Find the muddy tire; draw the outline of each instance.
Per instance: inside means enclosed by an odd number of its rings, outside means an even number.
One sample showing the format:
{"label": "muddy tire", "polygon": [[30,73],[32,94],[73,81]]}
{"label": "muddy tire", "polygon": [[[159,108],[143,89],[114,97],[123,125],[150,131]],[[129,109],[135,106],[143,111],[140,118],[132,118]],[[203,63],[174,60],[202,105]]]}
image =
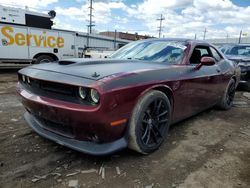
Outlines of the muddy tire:
{"label": "muddy tire", "polygon": [[46,63],[55,61],[54,60],[51,56],[45,55],[41,55],[39,56],[38,57],[35,62],[35,64]]}
{"label": "muddy tire", "polygon": [[223,110],[227,110],[231,108],[232,107],[235,94],[236,87],[236,83],[234,79],[231,79],[228,84],[225,91],[223,96],[220,102],[217,106],[219,109]]}
{"label": "muddy tire", "polygon": [[169,128],[171,115],[171,107],[170,102],[167,96],[162,92],[155,90],[151,90],[141,97],[136,105],[133,110],[129,125],[129,148],[143,154],[148,154],[158,149],[165,139]]}

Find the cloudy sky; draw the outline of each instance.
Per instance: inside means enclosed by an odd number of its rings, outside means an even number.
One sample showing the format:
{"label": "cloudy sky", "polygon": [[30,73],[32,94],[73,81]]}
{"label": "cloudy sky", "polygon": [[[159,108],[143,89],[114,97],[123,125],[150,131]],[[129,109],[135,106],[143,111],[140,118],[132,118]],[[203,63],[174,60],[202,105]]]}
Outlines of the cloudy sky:
{"label": "cloudy sky", "polygon": [[[95,25],[95,30],[100,31],[114,31],[114,30],[133,33],[146,34],[158,37],[158,31],[159,21],[156,20],[162,13],[165,19],[163,22],[163,37],[183,37],[194,38],[196,33],[198,39],[202,39],[205,28],[207,29],[206,38],[226,38],[227,36],[232,37],[238,37],[241,29],[250,36],[250,0],[94,0],[93,4],[94,10],[93,10]],[[39,11],[46,12],[53,9],[58,13],[55,19],[55,27],[59,28],[86,32],[88,22],[89,4],[89,0],[0,0],[0,4],[3,5],[27,6],[31,9],[35,9]]]}

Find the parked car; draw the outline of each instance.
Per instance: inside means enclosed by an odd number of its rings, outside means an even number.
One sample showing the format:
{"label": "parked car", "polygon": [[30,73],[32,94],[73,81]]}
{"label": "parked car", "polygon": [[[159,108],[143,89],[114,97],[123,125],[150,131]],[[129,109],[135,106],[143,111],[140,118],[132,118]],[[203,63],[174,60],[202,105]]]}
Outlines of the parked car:
{"label": "parked car", "polygon": [[95,59],[106,58],[115,51],[115,50],[107,48],[93,47],[91,48],[85,48],[84,53],[84,58],[93,58]]}
{"label": "parked car", "polygon": [[196,114],[215,105],[226,110],[231,107],[240,75],[240,70],[235,64],[228,60],[212,45],[203,41],[198,41],[183,39],[149,39],[131,43],[118,50],[108,59],[95,60],[91,59],[74,59],[30,66],[18,71],[19,81],[17,85],[17,91],[26,110],[25,118],[29,126],[40,135],[61,144],[78,151],[95,155],[105,155],[128,147],[143,154],[148,154],[158,149],[166,138],[170,125]]}
{"label": "parked car", "polygon": [[228,59],[233,61],[237,64],[238,64],[241,69],[241,77],[240,82],[249,92],[250,90],[250,44],[232,44],[230,45],[225,45],[220,48],[221,51],[225,54]]}

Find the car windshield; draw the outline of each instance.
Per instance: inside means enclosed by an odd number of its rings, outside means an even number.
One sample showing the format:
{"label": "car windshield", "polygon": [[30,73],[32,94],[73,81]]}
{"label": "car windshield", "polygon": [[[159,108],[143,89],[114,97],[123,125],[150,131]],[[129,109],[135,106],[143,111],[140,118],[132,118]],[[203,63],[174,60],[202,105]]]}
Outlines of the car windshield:
{"label": "car windshield", "polygon": [[232,48],[225,51],[225,54],[230,55],[239,55],[250,56],[250,46],[236,46],[232,47]]}
{"label": "car windshield", "polygon": [[184,52],[187,47],[185,43],[184,42],[176,41],[162,41],[156,40],[154,41],[139,41],[130,43],[127,45],[123,47],[110,56],[110,58],[119,59],[133,59],[149,61],[158,62],[162,62],[171,64],[175,64],[179,63],[182,59],[184,55]]}

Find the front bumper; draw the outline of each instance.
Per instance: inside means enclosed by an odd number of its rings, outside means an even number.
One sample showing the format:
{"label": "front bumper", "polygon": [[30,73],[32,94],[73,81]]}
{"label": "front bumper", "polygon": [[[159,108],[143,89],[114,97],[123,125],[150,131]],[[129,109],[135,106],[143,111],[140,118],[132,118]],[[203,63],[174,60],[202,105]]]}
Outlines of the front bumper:
{"label": "front bumper", "polygon": [[250,81],[250,65],[240,64],[239,65],[239,66],[241,70],[240,84],[241,83],[245,83],[249,81]]}
{"label": "front bumper", "polygon": [[[73,149],[89,154],[96,155],[106,155],[127,147],[127,141],[126,132],[127,122],[124,122],[116,126],[112,126],[111,122],[126,118],[128,118],[128,114],[117,108],[110,108],[107,103],[113,100],[108,100],[106,104],[104,100],[104,102],[98,106],[90,106],[65,102],[44,97],[34,94],[27,90],[18,82],[16,89],[22,103],[27,111],[25,114],[25,118],[30,127],[42,136]],[[116,107],[122,107],[121,105]]]}
{"label": "front bumper", "polygon": [[35,117],[30,114],[31,113],[25,112],[24,117],[29,126],[36,132],[40,135],[59,144],[70,148],[83,153],[94,155],[107,155],[123,149],[127,147],[128,143],[126,136],[125,136],[114,141],[113,142],[100,144],[88,141],[81,141],[73,139],[68,138],[54,133],[45,129],[42,128],[42,126],[39,121],[37,121]]}

